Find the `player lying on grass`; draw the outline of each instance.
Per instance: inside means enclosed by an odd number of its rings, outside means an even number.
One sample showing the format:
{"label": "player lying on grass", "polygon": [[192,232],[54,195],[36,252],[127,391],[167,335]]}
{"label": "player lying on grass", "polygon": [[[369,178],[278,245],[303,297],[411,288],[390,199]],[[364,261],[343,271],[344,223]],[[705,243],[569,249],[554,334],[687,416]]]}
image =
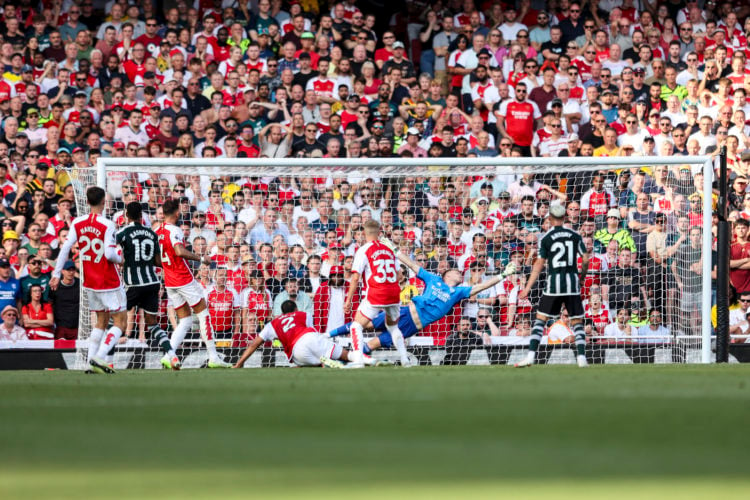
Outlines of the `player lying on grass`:
{"label": "player lying on grass", "polygon": [[[423,293],[414,297],[408,306],[401,306],[398,325],[405,339],[409,338],[436,321],[449,314],[455,305],[464,300],[494,286],[507,276],[515,272],[515,267],[511,262],[500,275],[494,277],[483,283],[472,286],[459,286],[463,279],[462,273],[456,269],[452,269],[444,273],[442,279],[438,276],[425,270],[409,258],[399,252],[396,255],[399,260],[415,273],[417,278],[423,281],[425,285]],[[382,347],[391,347],[393,343],[385,324],[385,313],[381,312],[366,326],[382,333],[365,344],[365,354]],[[351,322],[329,332],[330,337],[348,334],[352,324]]]}
{"label": "player lying on grass", "polygon": [[290,362],[298,366],[318,366],[322,365],[333,368],[341,368],[345,365],[338,360],[350,361],[349,351],[320,335],[313,327],[312,318],[304,312],[298,311],[296,303],[291,300],[285,300],[281,306],[282,314],[266,324],[260,333],[245,350],[233,368],[241,368],[250,356],[265,342],[279,339]]}

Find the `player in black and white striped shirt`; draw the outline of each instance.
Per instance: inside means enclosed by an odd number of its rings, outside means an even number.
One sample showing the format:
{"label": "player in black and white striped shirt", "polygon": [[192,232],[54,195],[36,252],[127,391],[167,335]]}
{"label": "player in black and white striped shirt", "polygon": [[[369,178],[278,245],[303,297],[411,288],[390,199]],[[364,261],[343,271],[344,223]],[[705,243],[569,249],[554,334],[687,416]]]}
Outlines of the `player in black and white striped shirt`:
{"label": "player in black and white striped shirt", "polygon": [[151,338],[156,340],[160,348],[165,354],[161,361],[165,368],[179,369],[180,362],[171,346],[167,333],[160,327],[158,319],[160,290],[161,286],[159,279],[156,273],[156,267],[161,265],[161,253],[158,238],[155,232],[142,224],[142,209],[139,202],[131,202],[126,207],[125,214],[128,224],[116,234],[116,241],[123,251],[123,277],[126,285],[127,295],[127,307],[129,311],[138,308],[144,315],[145,323]]}
{"label": "player in black and white striped shirt", "polygon": [[[544,327],[549,319],[559,316],[561,310],[564,305],[569,316],[575,337],[578,365],[582,367],[587,366],[585,351],[584,311],[581,295],[581,284],[588,271],[589,254],[580,235],[576,232],[563,226],[566,210],[560,203],[550,207],[549,218],[552,228],[539,240],[539,254],[525,287],[518,295],[519,299],[526,297],[546,265],[547,269],[546,285],[538,307],[529,345],[528,357],[514,366],[521,367],[531,366],[535,361],[536,352],[544,332]],[[581,256],[581,272],[577,268],[577,258]]]}

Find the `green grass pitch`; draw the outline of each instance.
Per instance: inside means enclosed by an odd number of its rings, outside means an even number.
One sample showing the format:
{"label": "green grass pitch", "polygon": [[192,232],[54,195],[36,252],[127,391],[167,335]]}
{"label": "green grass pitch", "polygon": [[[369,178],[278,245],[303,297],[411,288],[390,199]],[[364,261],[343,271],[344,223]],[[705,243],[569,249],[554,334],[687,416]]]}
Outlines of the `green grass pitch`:
{"label": "green grass pitch", "polygon": [[584,370],[571,366],[541,366],[519,371],[508,367],[425,367],[406,369],[388,367],[351,371],[312,369],[263,369],[224,371],[190,370],[180,372],[132,371],[106,377],[72,372],[0,372],[0,499],[161,498],[390,498],[746,498],[750,489],[750,365],[694,366],[597,366]]}

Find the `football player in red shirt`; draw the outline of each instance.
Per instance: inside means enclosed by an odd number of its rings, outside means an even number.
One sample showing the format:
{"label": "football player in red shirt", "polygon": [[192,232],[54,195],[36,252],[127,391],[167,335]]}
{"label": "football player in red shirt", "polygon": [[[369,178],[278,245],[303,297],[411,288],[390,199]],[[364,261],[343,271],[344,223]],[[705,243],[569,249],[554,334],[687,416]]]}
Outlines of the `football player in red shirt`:
{"label": "football player in red shirt", "polygon": [[210,264],[211,260],[209,256],[202,257],[186,249],[183,240],[183,230],[176,225],[180,212],[178,200],[165,200],[163,205],[164,223],[156,232],[158,236],[161,249],[161,260],[163,268],[164,282],[168,296],[177,314],[178,324],[173,333],[170,341],[174,351],[179,347],[192,326],[191,312],[195,313],[199,323],[200,334],[208,349],[208,368],[230,368],[231,364],[224,362],[219,356],[216,350],[210,316],[206,303],[204,290],[194,277],[187,261],[191,260]]}
{"label": "football player in red shirt", "polygon": [[[72,221],[68,238],[60,250],[52,279],[49,284],[52,290],[56,290],[59,285],[61,272],[73,245],[77,243],[81,262],[82,288],[88,289],[90,310],[95,313],[96,321],[89,338],[88,351],[88,361],[93,372],[111,374],[115,373],[113,368],[106,363],[106,357],[118,342],[126,328],[127,317],[126,308],[126,294],[119,274],[115,265],[122,263],[122,254],[118,251],[115,239],[116,229],[114,223],[102,215],[104,210],[106,193],[102,188],[94,186],[89,188],[86,195],[90,210],[90,214],[77,217]],[[114,324],[104,333],[111,317]]]}
{"label": "football player in red shirt", "polygon": [[353,352],[352,367],[364,367],[363,340],[363,330],[381,310],[386,312],[386,327],[399,353],[402,366],[410,366],[403,335],[398,326],[400,311],[400,288],[398,282],[398,267],[393,250],[379,240],[380,224],[373,220],[368,220],[364,225],[366,244],[357,250],[352,267],[350,285],[344,305],[345,313],[351,311],[353,297],[359,285],[360,279],[364,279],[366,286],[366,298],[361,302],[351,327]]}
{"label": "football player in red shirt", "polygon": [[285,300],[281,306],[282,314],[266,324],[262,331],[247,348],[233,368],[241,368],[249,357],[265,342],[278,338],[282,345],[289,361],[299,366],[316,366],[321,365],[332,368],[341,368],[345,366],[338,360],[351,361],[350,352],[327,338],[320,335],[312,326],[312,318],[302,311],[298,311],[296,303],[291,300]]}

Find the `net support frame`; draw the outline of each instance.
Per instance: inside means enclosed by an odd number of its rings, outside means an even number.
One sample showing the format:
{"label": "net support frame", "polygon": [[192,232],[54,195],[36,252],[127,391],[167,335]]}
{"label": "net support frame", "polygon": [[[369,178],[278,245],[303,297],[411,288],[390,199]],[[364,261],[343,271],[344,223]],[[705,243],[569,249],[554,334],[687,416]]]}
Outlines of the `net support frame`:
{"label": "net support frame", "polygon": [[[707,155],[694,156],[648,157],[593,157],[519,158],[486,157],[468,158],[238,158],[98,158],[96,165],[96,184],[106,189],[107,171],[145,172],[144,166],[156,167],[160,173],[190,175],[246,175],[255,167],[259,168],[258,176],[285,176],[301,174],[306,176],[346,174],[373,167],[377,173],[396,176],[440,175],[440,170],[427,169],[420,171],[414,167],[443,167],[445,172],[454,175],[497,175],[556,172],[562,167],[574,167],[580,171],[592,171],[614,167],[630,168],[657,165],[701,165],[703,174],[703,193],[712,193],[715,158]],[[702,269],[701,339],[701,363],[712,363],[711,285],[712,217],[712,196],[703,196]],[[299,171],[285,170],[291,168],[301,169]]]}

